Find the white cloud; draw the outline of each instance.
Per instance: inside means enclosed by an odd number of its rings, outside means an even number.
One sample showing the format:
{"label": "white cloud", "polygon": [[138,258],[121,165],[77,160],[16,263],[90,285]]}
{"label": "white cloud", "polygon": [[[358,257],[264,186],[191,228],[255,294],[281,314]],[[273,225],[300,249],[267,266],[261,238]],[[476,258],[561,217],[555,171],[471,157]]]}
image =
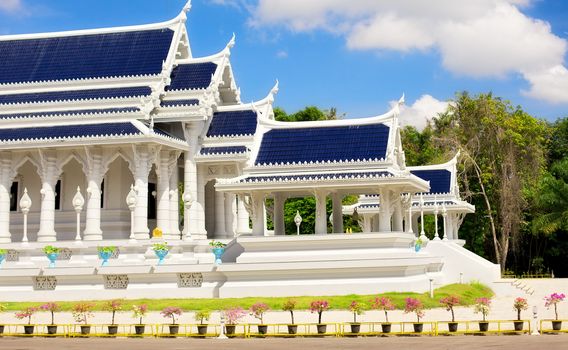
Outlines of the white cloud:
{"label": "white cloud", "polygon": [[20,10],[22,6],[21,0],[0,0],[0,11],[13,12]]}
{"label": "white cloud", "polygon": [[568,103],[568,69],[560,64],[551,68],[537,72],[529,73],[524,74],[525,78],[532,84],[528,91],[523,91],[524,94],[531,97],[547,101],[553,103]]}
{"label": "white cloud", "polygon": [[430,95],[427,94],[423,95],[410,106],[403,105],[400,109],[399,122],[402,127],[409,125],[415,127],[421,131],[426,127],[428,121],[436,117],[440,113],[445,112],[449,104],[450,103],[438,100]]}
{"label": "white cloud", "polygon": [[547,101],[566,102],[568,98],[558,95],[566,80],[564,58],[568,48],[567,40],[553,34],[549,23],[528,16],[522,12],[523,8],[530,5],[533,0],[433,0],[427,1],[405,0],[259,0],[250,8],[251,14],[250,24],[256,27],[283,26],[295,32],[321,30],[341,35],[345,38],[347,47],[353,50],[387,50],[400,52],[434,50],[440,53],[443,66],[448,70],[458,75],[478,78],[489,77],[504,77],[508,74],[521,74],[531,86],[526,95]]}
{"label": "white cloud", "polygon": [[288,52],[284,50],[279,50],[276,54],[277,58],[279,58],[284,59],[288,57]]}

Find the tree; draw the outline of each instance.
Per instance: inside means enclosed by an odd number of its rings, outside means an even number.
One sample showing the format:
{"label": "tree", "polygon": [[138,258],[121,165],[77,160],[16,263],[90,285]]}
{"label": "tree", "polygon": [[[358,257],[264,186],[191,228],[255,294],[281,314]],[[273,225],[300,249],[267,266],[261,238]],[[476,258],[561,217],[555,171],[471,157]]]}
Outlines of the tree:
{"label": "tree", "polygon": [[448,109],[434,124],[438,135],[437,141],[447,149],[455,151],[460,150],[462,155],[461,159],[463,170],[460,176],[467,197],[481,196],[484,209],[478,207],[478,212],[487,217],[496,261],[505,269],[511,242],[514,249],[518,241],[523,212],[528,206],[523,189],[534,185],[542,173],[544,162],[544,146],[547,128],[545,123],[534,118],[518,107],[514,107],[508,102],[492,96],[492,94],[481,94],[472,98],[466,93],[461,93]]}
{"label": "tree", "polygon": [[540,193],[535,197],[536,205],[539,215],[533,220],[533,230],[549,235],[559,230],[568,231],[568,157],[552,165],[551,172],[543,177],[538,187]]}

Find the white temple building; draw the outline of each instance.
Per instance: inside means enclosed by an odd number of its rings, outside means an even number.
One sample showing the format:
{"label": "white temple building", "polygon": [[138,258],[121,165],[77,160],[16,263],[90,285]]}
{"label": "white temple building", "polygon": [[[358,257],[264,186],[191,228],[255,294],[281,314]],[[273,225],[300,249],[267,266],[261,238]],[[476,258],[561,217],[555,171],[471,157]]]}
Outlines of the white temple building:
{"label": "white temple building", "polygon": [[[465,214],[474,212],[474,207],[460,199],[454,159],[443,165],[407,168],[398,125],[399,104],[383,115],[370,118],[288,123],[275,121],[272,108],[277,85],[260,101],[242,104],[230,60],[234,37],[221,52],[205,57],[193,57],[185,24],[189,3],[177,17],[165,23],[125,27],[0,37],[0,249],[8,249],[7,260],[0,265],[0,300],[45,300],[154,297],[213,297],[340,294],[411,290],[424,291],[434,285],[472,280],[491,282],[500,278],[499,267],[464,249],[457,232]],[[284,230],[284,200],[309,196],[316,197],[315,234],[298,236]],[[434,239],[417,253],[413,244],[422,233],[418,221],[422,215],[439,215],[445,221]],[[207,243],[213,239],[229,243],[221,265],[216,265]],[[164,239],[172,248],[164,264],[159,266],[150,246]],[[359,215],[363,233],[344,234],[343,215]],[[96,250],[101,246],[119,247],[108,266],[101,266]],[[50,268],[42,248],[49,244],[63,249],[56,266]],[[267,231],[265,203],[272,197],[274,231]],[[360,195],[358,204],[342,207],[342,198],[347,195]],[[333,200],[333,217],[327,217],[326,199]],[[154,227],[163,230],[163,238],[151,237]],[[328,219],[332,220],[332,233],[328,233]]]}

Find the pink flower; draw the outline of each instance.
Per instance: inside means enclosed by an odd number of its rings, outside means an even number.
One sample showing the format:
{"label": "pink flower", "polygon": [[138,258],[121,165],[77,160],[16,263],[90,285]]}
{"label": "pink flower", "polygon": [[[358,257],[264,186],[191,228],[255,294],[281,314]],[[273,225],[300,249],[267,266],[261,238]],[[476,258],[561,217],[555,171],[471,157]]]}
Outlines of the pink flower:
{"label": "pink flower", "polygon": [[235,325],[238,321],[238,320],[246,315],[246,312],[240,307],[236,307],[234,308],[230,308],[226,310],[224,310],[223,314],[226,319],[226,323],[229,325]]}
{"label": "pink flower", "polygon": [[258,319],[259,319],[261,324],[264,324],[263,319],[264,313],[269,310],[270,310],[270,308],[267,304],[263,303],[257,303],[253,305],[252,305],[250,309],[251,315]]}
{"label": "pink flower", "polygon": [[175,316],[181,316],[183,312],[180,308],[176,307],[166,307],[161,311],[161,315],[165,318],[172,318],[172,324],[176,324]]}
{"label": "pink flower", "polygon": [[407,313],[415,313],[417,317],[417,322],[420,322],[420,320],[425,314],[423,310],[423,306],[422,302],[418,299],[409,297],[405,299],[405,308],[404,312]]}
{"label": "pink flower", "polygon": [[391,299],[387,297],[376,297],[375,299],[371,301],[371,308],[376,309],[383,310],[385,314],[385,319],[388,324],[388,318],[388,311],[394,310],[395,309],[395,305],[393,304]]}
{"label": "pink flower", "polygon": [[555,316],[556,316],[556,320],[558,320],[558,317],[557,304],[561,302],[565,299],[565,294],[554,293],[544,298],[545,301],[545,305],[548,309],[550,306],[554,306]]}
{"label": "pink flower", "polygon": [[29,307],[24,310],[20,312],[14,314],[17,319],[23,319],[28,318],[28,324],[31,324],[31,317],[32,317],[34,313],[38,311],[38,307]]}

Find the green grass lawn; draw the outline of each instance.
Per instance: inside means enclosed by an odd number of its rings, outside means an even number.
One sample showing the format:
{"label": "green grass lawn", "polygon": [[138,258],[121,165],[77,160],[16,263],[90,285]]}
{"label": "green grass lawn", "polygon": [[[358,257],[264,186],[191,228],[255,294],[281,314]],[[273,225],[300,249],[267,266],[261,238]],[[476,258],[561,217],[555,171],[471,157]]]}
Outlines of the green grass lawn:
{"label": "green grass lawn", "polygon": [[[297,310],[309,309],[310,301],[324,299],[329,302],[331,309],[340,310],[347,310],[350,303],[356,301],[370,305],[370,300],[378,295],[347,295],[343,296],[309,296],[287,297],[256,297],[220,299],[216,298],[190,299],[147,299],[125,300],[123,310],[131,310],[133,305],[147,304],[150,311],[159,311],[166,307],[171,306],[179,307],[186,311],[205,310],[221,310],[231,307],[239,306],[246,309],[258,302],[264,302],[273,310],[280,310],[283,303],[289,299],[297,300]],[[493,296],[491,289],[479,283],[453,284],[444,286],[435,290],[434,298],[430,298],[428,293],[385,293],[379,295],[391,297],[398,309],[404,309],[404,298],[411,297],[420,299],[426,308],[440,307],[439,300],[447,295],[455,295],[459,297],[461,304],[465,306],[474,304],[476,298]],[[35,302],[5,302],[6,311],[18,311],[30,306],[37,306],[42,304]],[[70,311],[75,302],[57,302],[61,307],[62,311]],[[103,310],[106,301],[88,301],[96,304],[95,310]]]}

